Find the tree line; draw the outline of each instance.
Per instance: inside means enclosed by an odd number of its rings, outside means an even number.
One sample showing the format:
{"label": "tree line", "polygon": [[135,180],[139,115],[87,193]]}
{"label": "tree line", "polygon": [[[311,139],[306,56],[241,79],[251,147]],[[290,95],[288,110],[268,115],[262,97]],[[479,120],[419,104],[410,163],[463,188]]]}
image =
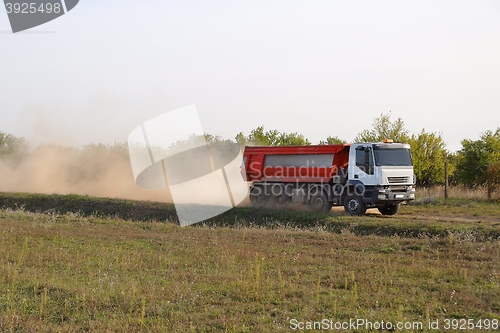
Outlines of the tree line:
{"label": "tree line", "polygon": [[[463,185],[471,187],[488,185],[492,190],[500,184],[500,127],[494,131],[488,130],[482,133],[479,140],[465,139],[461,141],[462,148],[455,152],[451,152],[446,149],[446,145],[440,133],[431,133],[423,129],[418,133],[409,133],[401,117],[393,121],[390,113],[382,113],[379,117],[375,118],[371,128],[359,132],[352,142],[380,142],[387,138],[399,142],[408,143],[411,149],[417,185],[422,186],[430,186],[444,184],[445,180],[445,162],[447,162],[450,183],[456,185]],[[263,126],[259,126],[246,135],[242,132],[238,133],[234,140],[224,140],[219,136],[205,134],[206,141],[212,144],[216,143],[237,144],[241,147],[248,145],[282,146],[303,145],[313,144],[299,132],[289,133],[273,130],[266,130]],[[28,142],[23,138],[0,132],[0,161],[12,166],[16,165],[33,152]],[[83,156],[90,154],[107,154],[112,151],[124,157],[128,154],[126,144],[121,143],[113,145],[91,144],[84,147],[78,151]],[[341,144],[349,142],[334,136],[329,136],[316,144]]]}
{"label": "tree line", "polygon": [[[371,129],[366,129],[358,133],[352,142],[358,143],[365,142],[380,142],[387,138],[395,141],[410,144],[416,179],[419,186],[431,186],[445,184],[445,161],[448,165],[449,182],[454,185],[464,185],[469,187],[484,186],[488,184],[491,188],[499,187],[500,183],[500,127],[494,132],[489,130],[482,133],[479,140],[465,139],[461,141],[462,148],[456,152],[447,151],[446,145],[440,133],[431,133],[423,129],[418,133],[410,133],[406,128],[402,117],[392,121],[390,113],[382,113],[379,117],[375,118]],[[263,126],[259,126],[246,136],[241,131],[235,138],[236,142],[242,146],[248,144],[285,146],[294,145],[311,145],[310,141],[301,134],[280,132],[276,130],[265,130]],[[331,135],[317,144],[339,144],[349,142]]]}

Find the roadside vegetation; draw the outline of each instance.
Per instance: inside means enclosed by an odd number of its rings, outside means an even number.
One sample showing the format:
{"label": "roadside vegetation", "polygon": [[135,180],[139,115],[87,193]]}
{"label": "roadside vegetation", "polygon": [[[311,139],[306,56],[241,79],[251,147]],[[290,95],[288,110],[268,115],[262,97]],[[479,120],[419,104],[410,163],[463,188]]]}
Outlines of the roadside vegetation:
{"label": "roadside vegetation", "polygon": [[[421,198],[408,205],[404,205],[398,214],[390,217],[380,215],[376,209],[368,210],[366,217],[361,218],[347,215],[342,208],[335,208],[329,213],[323,213],[300,210],[285,210],[257,209],[250,207],[237,207],[195,226],[276,229],[305,230],[320,230],[335,233],[348,232],[357,235],[370,235],[408,237],[446,237],[451,233],[474,233],[478,239],[495,239],[500,237],[500,206],[497,202],[464,200],[460,199],[448,200],[429,198]],[[154,221],[178,224],[174,204],[146,201],[140,201],[72,195],[52,195],[17,193],[0,193],[0,208],[18,209],[35,213],[56,214],[74,213],[87,217],[105,217],[139,221]],[[203,205],[193,205],[193,209],[204,209]]]}
{"label": "roadside vegetation", "polygon": [[[426,210],[438,205],[453,212],[455,205],[447,206],[437,203],[404,207],[401,217],[382,217],[373,215],[357,218],[334,212],[328,216],[313,215],[318,223],[308,222],[308,227],[298,228],[291,221],[302,221],[302,212],[271,212],[266,224],[259,210],[242,208],[240,212],[248,214],[230,227],[218,226],[218,221],[184,228],[167,219],[143,221],[101,216],[95,205],[87,211],[60,213],[56,210],[34,213],[25,209],[0,209],[0,331],[7,332],[266,332],[290,331],[290,320],[311,321],[327,318],[342,321],[351,318],[364,318],[375,321],[422,321],[449,318],[499,319],[500,309],[500,241],[475,228],[479,221],[470,221],[471,228],[464,228],[466,223],[453,220],[429,221],[412,213],[429,215]],[[380,226],[406,224],[414,220],[415,225],[427,223],[429,232],[407,233],[379,236],[376,230],[366,235],[356,232],[356,225],[374,224]],[[490,202],[462,208],[468,216],[490,209],[499,212]],[[337,232],[330,232],[327,225],[347,224]],[[432,232],[433,225],[445,225],[444,234]],[[48,197],[59,202],[81,198]],[[113,205],[107,199],[101,202],[105,208]],[[41,196],[34,199],[41,203],[45,202]]]}

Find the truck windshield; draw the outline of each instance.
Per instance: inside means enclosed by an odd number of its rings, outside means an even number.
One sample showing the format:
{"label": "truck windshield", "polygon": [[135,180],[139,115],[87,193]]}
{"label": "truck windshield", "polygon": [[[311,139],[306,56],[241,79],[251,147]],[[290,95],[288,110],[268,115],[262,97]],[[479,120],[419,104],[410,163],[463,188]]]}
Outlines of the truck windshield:
{"label": "truck windshield", "polygon": [[412,166],[412,162],[410,153],[408,149],[402,148],[379,149],[375,148],[374,151],[375,158],[375,162],[377,166]]}

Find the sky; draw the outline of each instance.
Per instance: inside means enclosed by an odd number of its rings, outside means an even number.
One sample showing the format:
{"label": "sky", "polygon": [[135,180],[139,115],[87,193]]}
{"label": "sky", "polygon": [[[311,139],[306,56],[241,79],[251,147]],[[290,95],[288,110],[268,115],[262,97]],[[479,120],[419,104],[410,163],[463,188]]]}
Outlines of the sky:
{"label": "sky", "polygon": [[5,8],[0,8],[0,131],[24,137],[34,144],[58,144],[78,146],[90,143],[126,142],[129,134],[142,123],[158,115],[192,104],[196,105],[204,131],[231,140],[241,131],[246,134],[258,126],[285,132],[299,132],[314,143],[333,135],[350,142],[362,130],[371,128],[374,118],[390,111],[392,119],[402,118],[411,134],[425,131],[441,133],[449,151],[459,150],[463,139],[478,139],[482,132],[500,127],[500,1],[259,1],[179,1],[81,0],[75,8],[60,18],[24,32],[12,34]]}

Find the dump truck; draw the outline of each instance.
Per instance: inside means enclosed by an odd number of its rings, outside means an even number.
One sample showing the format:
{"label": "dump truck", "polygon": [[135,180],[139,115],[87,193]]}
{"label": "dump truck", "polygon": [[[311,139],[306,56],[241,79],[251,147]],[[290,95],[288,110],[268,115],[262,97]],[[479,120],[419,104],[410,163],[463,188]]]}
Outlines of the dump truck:
{"label": "dump truck", "polygon": [[409,144],[395,143],[390,140],[384,140],[384,142],[324,145],[294,146],[245,146],[241,171],[244,179],[250,183],[249,197],[253,207],[283,208],[296,205],[307,207],[315,211],[330,211],[333,206],[344,206],[345,211],[351,215],[363,215],[368,208],[377,208],[383,216],[397,214],[400,203],[415,200],[415,178]]}

